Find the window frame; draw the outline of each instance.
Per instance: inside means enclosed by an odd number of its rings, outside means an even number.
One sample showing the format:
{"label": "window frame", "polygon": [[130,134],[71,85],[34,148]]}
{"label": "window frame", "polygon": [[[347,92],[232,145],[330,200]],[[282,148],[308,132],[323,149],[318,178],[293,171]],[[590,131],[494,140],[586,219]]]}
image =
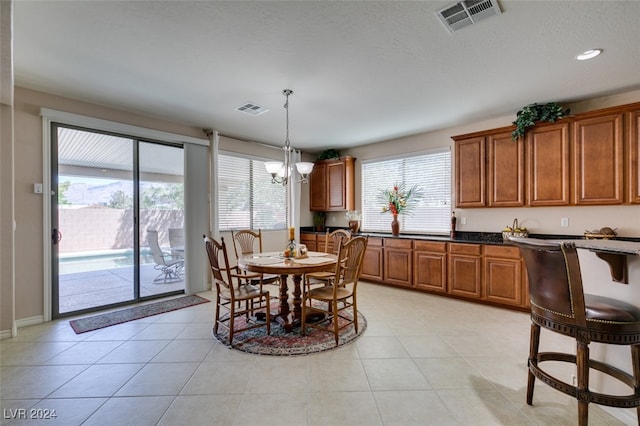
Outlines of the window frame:
{"label": "window frame", "polygon": [[[371,232],[390,233],[392,217],[390,213],[382,213],[382,202],[377,198],[382,189],[391,189],[393,185],[404,181],[407,189],[417,183],[425,196],[414,209],[406,214],[398,214],[398,220],[401,224],[401,233],[420,235],[448,235],[450,231],[450,218],[453,210],[452,197],[452,186],[453,182],[452,167],[452,156],[451,146],[370,159],[362,161],[360,166],[361,186],[361,228],[363,232]],[[443,154],[447,154],[441,170],[430,170],[417,172],[413,169],[407,170],[411,162],[419,161],[425,156],[439,156]],[[387,178],[390,173],[370,172],[375,178],[373,183],[368,180],[366,168],[372,165],[387,162],[392,163],[387,167],[393,167],[393,162],[402,162],[402,168],[392,174],[396,177]],[[440,189],[434,192],[436,196],[443,200],[443,207],[439,208],[437,203],[433,203],[433,198],[429,196],[430,192],[422,177],[425,172],[442,178],[435,187]],[[428,220],[432,218],[424,208],[434,209],[437,215],[435,220]],[[411,224],[424,223],[429,227],[421,228],[416,228]],[[370,188],[371,184],[383,185],[385,187]],[[422,182],[415,182],[417,176]],[[433,227],[432,222],[438,225]],[[423,208],[419,213],[417,210]],[[407,183],[405,179],[410,179]]]}

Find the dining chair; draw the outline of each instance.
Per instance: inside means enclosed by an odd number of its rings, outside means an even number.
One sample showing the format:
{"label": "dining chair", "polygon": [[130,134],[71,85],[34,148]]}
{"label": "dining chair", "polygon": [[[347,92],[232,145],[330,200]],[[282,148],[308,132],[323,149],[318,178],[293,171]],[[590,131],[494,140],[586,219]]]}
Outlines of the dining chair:
{"label": "dining chair", "polygon": [[[249,229],[244,230],[232,231],[232,240],[234,244],[234,251],[237,259],[238,258],[243,255],[249,255],[263,252],[262,239],[262,234],[261,230],[256,231]],[[260,281],[264,284],[279,284],[281,278],[277,275],[271,274],[258,274],[249,278],[253,284]]]}
{"label": "dining chair", "polygon": [[[528,363],[527,405],[532,405],[535,379],[537,378],[559,391],[576,398],[578,403],[578,425],[588,425],[588,405],[592,403],[613,407],[636,408],[637,421],[640,425],[640,309],[626,302],[612,298],[584,293],[579,260],[575,244],[570,242],[558,243],[528,238],[509,241],[520,248],[525,261],[529,282],[531,314],[530,349]],[[590,358],[589,344],[593,343],[631,346],[632,375],[603,361]],[[632,388],[634,393],[627,395],[611,395],[596,392],[590,389],[590,370],[596,370],[612,377]],[[576,353],[539,352],[541,328],[573,338],[576,343]],[[577,384],[568,383],[557,377],[558,361],[575,364]],[[547,360],[552,363],[543,365]]]}
{"label": "dining chair", "polygon": [[[333,333],[337,346],[339,342],[339,332],[352,324],[357,334],[358,328],[358,316],[356,291],[358,282],[362,269],[362,263],[368,240],[368,237],[358,236],[345,243],[340,242],[338,246],[338,259],[334,276],[340,278],[331,281],[327,286],[312,288],[305,286],[303,291],[301,319],[302,323],[301,331],[304,336],[307,332],[307,327]],[[307,321],[311,318],[323,318],[318,321]]]}
{"label": "dining chair", "polygon": [[154,278],[153,283],[163,282],[164,283],[172,283],[182,280],[181,273],[183,271],[184,263],[184,258],[175,258],[167,252],[163,251],[159,243],[158,230],[148,229],[147,232],[147,243],[151,251],[152,256],[155,263],[154,268],[160,272],[158,276]]}
{"label": "dining chair", "polygon": [[[345,243],[351,240],[352,235],[349,230],[341,229],[337,229],[332,232],[326,231],[324,252],[327,253],[337,254],[341,242]],[[329,285],[335,278],[335,271],[319,271],[321,272],[310,273],[305,275],[305,286],[311,286],[316,284]]]}
{"label": "dining chair", "polygon": [[[223,237],[219,242],[205,235],[204,239],[205,247],[216,289],[216,306],[214,324],[214,333],[217,337],[220,325],[228,331],[229,346],[233,344],[233,337],[239,332],[266,326],[267,334],[270,334],[270,324],[271,320],[269,291],[263,289],[261,283],[254,285],[248,282],[245,276],[237,266],[230,266],[225,242]],[[266,321],[259,321],[256,314],[264,311],[266,315]],[[244,323],[237,323],[235,318],[244,315]]]}

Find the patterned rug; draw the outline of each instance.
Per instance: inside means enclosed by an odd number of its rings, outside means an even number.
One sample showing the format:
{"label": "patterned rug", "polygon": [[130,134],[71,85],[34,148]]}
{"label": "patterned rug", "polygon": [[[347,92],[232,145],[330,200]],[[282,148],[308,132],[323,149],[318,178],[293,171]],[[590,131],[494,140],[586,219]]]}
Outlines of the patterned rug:
{"label": "patterned rug", "polygon": [[75,320],[69,322],[76,334],[79,334],[135,320],[200,304],[210,302],[208,299],[195,295],[190,295],[173,299],[134,307]]}
{"label": "patterned rug", "polygon": [[[299,326],[293,328],[292,332],[288,333],[276,322],[271,322],[271,335],[267,335],[266,326],[234,334],[234,344],[230,348],[253,354],[276,356],[301,356],[331,350],[352,342],[365,332],[367,325],[366,318],[358,311],[358,333],[355,332],[353,325],[343,328],[340,333],[338,346],[336,346],[333,333],[325,332],[315,329],[308,328],[306,337],[301,335]],[[217,340],[229,347],[227,331],[220,327],[218,334],[213,333]],[[244,318],[239,316],[238,321],[237,329],[244,324]],[[278,307],[274,306],[271,313],[276,312]],[[344,311],[349,316],[352,311]]]}

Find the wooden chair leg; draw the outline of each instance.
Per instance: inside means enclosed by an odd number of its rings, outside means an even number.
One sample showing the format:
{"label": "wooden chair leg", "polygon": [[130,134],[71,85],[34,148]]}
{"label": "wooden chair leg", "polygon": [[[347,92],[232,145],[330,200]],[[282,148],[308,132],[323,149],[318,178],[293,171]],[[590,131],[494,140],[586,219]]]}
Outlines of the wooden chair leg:
{"label": "wooden chair leg", "polygon": [[577,390],[579,426],[588,426],[588,415],[589,401],[588,397],[589,389],[589,348],[587,343],[578,340],[577,347],[577,358],[576,356],[578,388]]}
{"label": "wooden chair leg", "polygon": [[336,345],[338,345],[339,339],[339,318],[338,314],[337,303],[334,298],[334,302],[332,304],[333,321],[334,327],[334,334]]}
{"label": "wooden chair leg", "polygon": [[[530,350],[528,362],[529,367],[532,363],[537,366],[537,359],[539,348],[540,330],[540,326],[534,323],[531,324],[530,339]],[[528,405],[532,405],[533,394],[534,392],[535,377],[529,368],[528,372],[527,397],[526,401]]]}

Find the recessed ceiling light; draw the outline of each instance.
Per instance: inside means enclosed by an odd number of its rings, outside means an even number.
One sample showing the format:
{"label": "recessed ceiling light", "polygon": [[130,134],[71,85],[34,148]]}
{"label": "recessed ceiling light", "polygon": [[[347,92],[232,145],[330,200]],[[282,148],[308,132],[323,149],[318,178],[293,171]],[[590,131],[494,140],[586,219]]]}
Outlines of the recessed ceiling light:
{"label": "recessed ceiling light", "polygon": [[589,49],[577,55],[576,58],[578,60],[586,60],[591,59],[601,54],[602,53],[602,49]]}

